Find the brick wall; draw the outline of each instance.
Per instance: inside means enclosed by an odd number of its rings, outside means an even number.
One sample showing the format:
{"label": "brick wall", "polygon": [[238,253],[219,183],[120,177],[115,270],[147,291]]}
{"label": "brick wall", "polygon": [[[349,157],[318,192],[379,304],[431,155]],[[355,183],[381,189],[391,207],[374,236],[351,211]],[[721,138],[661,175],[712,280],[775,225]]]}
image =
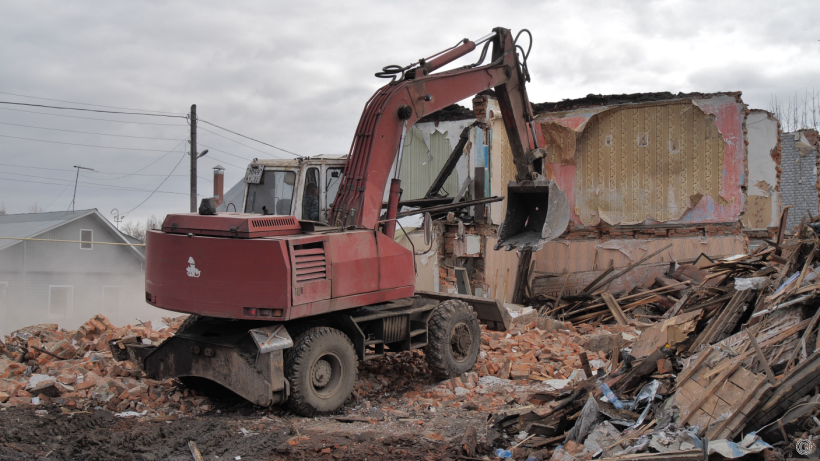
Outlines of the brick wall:
{"label": "brick wall", "polygon": [[[816,216],[818,212],[817,165],[819,159],[816,146],[814,150],[803,149],[803,153],[797,146],[799,141],[795,139],[795,135],[801,135],[797,133],[782,133],[781,140],[782,157],[781,164],[781,201],[783,206],[791,206],[787,222],[787,230],[790,231],[799,224],[801,220],[807,216],[807,210]],[[811,142],[816,140],[816,132],[804,133]]]}

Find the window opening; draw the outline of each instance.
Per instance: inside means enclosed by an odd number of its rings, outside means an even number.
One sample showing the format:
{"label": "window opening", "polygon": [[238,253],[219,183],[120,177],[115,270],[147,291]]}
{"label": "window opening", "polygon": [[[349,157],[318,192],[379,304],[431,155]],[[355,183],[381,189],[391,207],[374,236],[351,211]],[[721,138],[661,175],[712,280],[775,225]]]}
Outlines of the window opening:
{"label": "window opening", "polygon": [[291,171],[282,171],[270,170],[263,173],[262,178],[259,184],[249,184],[245,210],[246,213],[253,213],[269,215],[291,215],[291,206],[296,178],[296,174]]}
{"label": "window opening", "polygon": [[81,239],[80,248],[86,250],[93,250],[93,231],[86,229],[81,229]]}
{"label": "window opening", "polygon": [[319,221],[319,172],[318,168],[308,168],[306,172],[303,196],[302,199],[302,209],[301,220]]}

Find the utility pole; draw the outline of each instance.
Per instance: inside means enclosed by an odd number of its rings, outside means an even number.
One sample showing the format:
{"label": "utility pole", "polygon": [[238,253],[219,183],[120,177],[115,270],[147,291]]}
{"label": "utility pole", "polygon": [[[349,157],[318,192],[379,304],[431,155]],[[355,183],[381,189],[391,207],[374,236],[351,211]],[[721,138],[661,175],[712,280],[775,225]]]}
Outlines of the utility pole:
{"label": "utility pole", "polygon": [[197,159],[207,154],[208,153],[208,149],[198,153],[197,148],[197,127],[196,104],[191,105],[190,124],[191,129],[190,134],[190,153],[191,157],[190,178],[190,213],[197,213]]}
{"label": "utility pole", "polygon": [[190,153],[191,157],[190,178],[190,212],[194,214],[197,210],[197,129],[196,104],[191,105],[190,120]]}
{"label": "utility pole", "polygon": [[71,204],[71,211],[74,212],[75,201],[79,174],[80,169],[82,169],[92,171],[96,171],[91,168],[84,167],[76,165],[73,167],[77,169],[77,173],[75,179],[75,185],[74,192]]}

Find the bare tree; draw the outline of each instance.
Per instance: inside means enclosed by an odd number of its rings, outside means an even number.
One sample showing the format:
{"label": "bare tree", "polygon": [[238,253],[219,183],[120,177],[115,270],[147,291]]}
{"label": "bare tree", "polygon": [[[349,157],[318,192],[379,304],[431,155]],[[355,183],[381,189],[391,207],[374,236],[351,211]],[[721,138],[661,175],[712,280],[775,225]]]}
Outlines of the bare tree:
{"label": "bare tree", "polygon": [[35,202],[35,203],[29,206],[28,209],[29,213],[40,213],[45,212],[45,209],[41,206]]}
{"label": "bare tree", "polygon": [[154,215],[153,215],[146,219],[146,227],[145,225],[146,230],[160,229],[162,226],[162,221]]}
{"label": "bare tree", "polygon": [[123,233],[141,241],[145,241],[145,231],[143,227],[137,222],[129,220],[121,224],[120,228],[119,230]]}
{"label": "bare tree", "polygon": [[0,215],[5,215],[6,213],[6,211],[4,203],[5,202],[1,203],[0,204]]}
{"label": "bare tree", "polygon": [[147,231],[161,228],[162,222],[156,216],[152,215],[151,217],[147,218],[144,225],[136,221],[129,220],[121,224],[120,229],[123,233],[141,241],[145,241]]}
{"label": "bare tree", "polygon": [[794,97],[790,97],[784,102],[775,95],[773,95],[770,103],[769,109],[780,122],[784,132],[793,132],[805,129],[820,129],[820,95],[820,90],[815,90],[814,88],[810,91],[806,88],[804,95],[801,100],[795,92]]}

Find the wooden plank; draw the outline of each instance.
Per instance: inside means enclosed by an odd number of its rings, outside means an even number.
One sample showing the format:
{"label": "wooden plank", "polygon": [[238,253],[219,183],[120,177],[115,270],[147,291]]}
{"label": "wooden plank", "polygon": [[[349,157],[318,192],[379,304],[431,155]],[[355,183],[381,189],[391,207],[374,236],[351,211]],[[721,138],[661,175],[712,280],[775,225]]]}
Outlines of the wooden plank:
{"label": "wooden plank", "polygon": [[814,257],[816,253],[817,248],[815,245],[811,250],[804,263],[804,267],[802,269],[799,277],[797,282],[795,286],[796,288],[800,288],[805,277],[811,265],[814,261]]}
{"label": "wooden plank", "polygon": [[627,310],[643,305],[659,301],[660,298],[656,295],[653,295],[649,297],[641,300],[639,300],[623,306],[622,310]]}
{"label": "wooden plank", "polygon": [[731,420],[740,416],[746,416],[740,414],[740,410],[749,403],[752,398],[757,392],[762,384],[766,381],[763,376],[757,376],[757,377],[752,384],[736,402],[731,408],[730,412],[732,416],[717,424],[708,430],[706,436],[708,440],[713,440],[726,437],[721,434]]}
{"label": "wooden plank", "polygon": [[600,294],[611,312],[616,321],[621,325],[628,325],[628,321],[625,316],[619,305],[612,294],[607,291]]}
{"label": "wooden plank", "polygon": [[[786,370],[789,370],[799,355],[802,348],[799,346],[806,344],[809,336],[813,330],[817,323],[820,318],[820,309],[817,309],[805,331],[801,339],[797,345],[794,349],[787,365]],[[820,341],[820,335],[818,335],[818,341]],[[818,348],[816,346],[815,350]]]}
{"label": "wooden plank", "polygon": [[681,298],[663,315],[663,318],[670,318],[675,316],[686,303],[689,299],[693,291],[689,290],[689,291],[685,292]]}
{"label": "wooden plank", "polygon": [[188,445],[192,456],[195,461],[204,461],[199,449],[198,448],[194,440],[190,441],[189,441]]}
{"label": "wooden plank", "polygon": [[755,339],[754,336],[749,329],[745,329],[750,342],[754,348],[759,360],[764,368],[767,377],[770,384],[774,386],[777,381],[773,372],[761,348]]}
{"label": "wooden plank", "polygon": [[560,307],[561,299],[563,297],[566,286],[566,283],[571,274],[571,273],[568,272],[564,279],[562,285],[555,302],[553,306],[555,310],[556,309]]}
{"label": "wooden plank", "polygon": [[656,256],[662,252],[672,247],[674,245],[670,243],[666,246],[648,255],[636,262],[628,266],[624,269],[613,275],[607,278],[593,286],[590,290],[591,292],[597,286],[604,286],[614,280],[625,274],[652,258]]}
{"label": "wooden plank", "polygon": [[687,409],[681,409],[681,415],[678,423],[681,427],[688,421],[706,400],[714,394],[717,389],[730,375],[734,373],[741,364],[741,360],[734,359],[732,364],[717,377],[713,380],[709,386],[702,395],[699,396],[692,406]]}
{"label": "wooden plank", "polygon": [[789,205],[784,207],[782,211],[778,228],[778,232],[775,247],[775,255],[780,256],[782,253],[781,247],[785,234],[786,227],[786,223],[788,216],[788,211],[791,205]]}
{"label": "wooden plank", "polygon": [[700,368],[703,363],[711,354],[715,350],[714,347],[709,347],[704,350],[700,352],[697,358],[686,368],[678,376],[676,382],[680,385],[690,379],[691,376]]}
{"label": "wooden plank", "polygon": [[613,261],[611,258],[609,267],[591,282],[586,286],[582,289],[580,293],[584,294],[589,293],[592,287],[593,287],[612,272],[614,271]]}
{"label": "wooden plank", "polygon": [[[628,300],[652,294],[659,294],[668,291],[678,291],[677,287],[691,284],[691,282],[679,282],[677,284],[645,291],[644,292],[631,295],[623,296],[617,299],[618,302],[622,302]],[[574,314],[584,312],[606,306],[606,303],[594,303],[571,313]]]}
{"label": "wooden plank", "polygon": [[762,401],[765,401],[764,397],[767,397],[771,387],[765,379],[762,385],[745,406],[741,407],[740,414],[744,417],[734,418],[727,426],[722,433],[728,434],[727,439],[734,439],[745,427],[748,423],[749,417],[755,411]]}

